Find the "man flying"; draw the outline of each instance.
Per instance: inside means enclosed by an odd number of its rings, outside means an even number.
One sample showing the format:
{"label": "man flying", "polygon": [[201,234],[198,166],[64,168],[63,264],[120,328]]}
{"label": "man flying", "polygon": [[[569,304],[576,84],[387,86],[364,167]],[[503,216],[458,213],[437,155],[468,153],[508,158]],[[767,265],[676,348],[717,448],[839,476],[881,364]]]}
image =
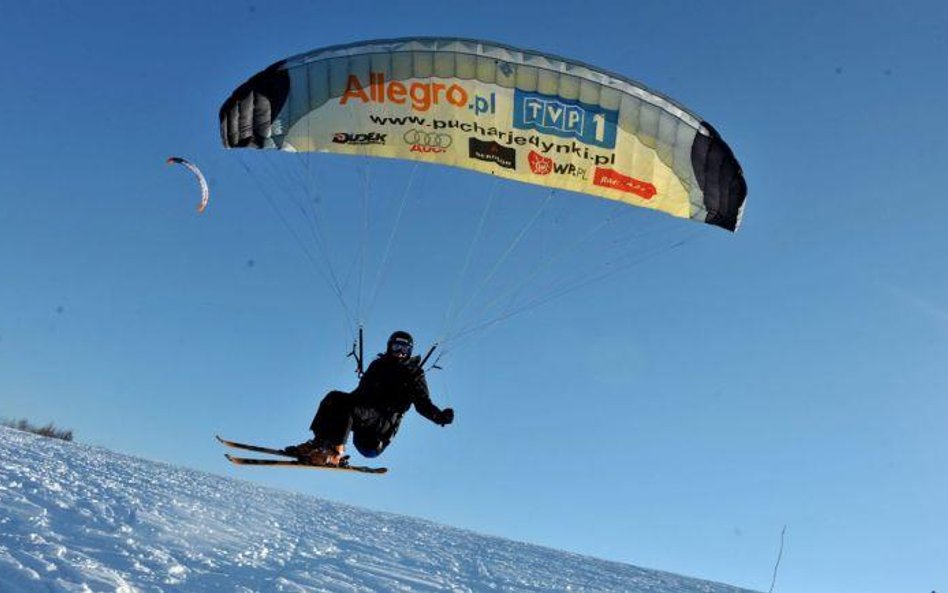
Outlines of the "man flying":
{"label": "man flying", "polygon": [[331,391],[322,400],[310,427],[314,434],[314,438],[301,444],[284,448],[285,452],[313,465],[344,465],[349,457],[343,453],[351,431],[356,449],[367,458],[377,457],[390,443],[397,431],[404,415],[413,404],[422,416],[443,427],[453,422],[454,412],[452,408],[439,409],[431,400],[420,357],[412,356],[413,340],[411,335],[403,331],[395,331],[388,340],[386,352],[379,355],[369,366],[353,392]]}

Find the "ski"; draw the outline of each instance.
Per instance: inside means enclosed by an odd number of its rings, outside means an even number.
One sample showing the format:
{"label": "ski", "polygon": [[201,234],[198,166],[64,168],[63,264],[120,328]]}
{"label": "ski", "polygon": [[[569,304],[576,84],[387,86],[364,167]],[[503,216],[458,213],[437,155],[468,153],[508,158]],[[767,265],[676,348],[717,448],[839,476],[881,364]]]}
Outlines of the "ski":
{"label": "ski", "polygon": [[227,447],[284,457],[290,459],[266,459],[239,457],[225,454],[228,460],[235,464],[242,465],[252,465],[298,467],[347,471],[382,474],[387,472],[387,468],[383,467],[352,466],[348,465],[336,466],[310,464],[302,461],[280,449],[259,446],[228,440],[216,435],[218,441]]}
{"label": "ski", "polygon": [[225,456],[231,463],[238,465],[248,465],[271,466],[305,468],[344,471],[349,471],[362,473],[383,474],[389,470],[385,467],[352,466],[348,465],[339,466],[327,465],[317,465],[303,462],[296,459],[266,459],[237,457],[226,453]]}
{"label": "ski", "polygon": [[215,435],[218,441],[222,444],[229,447],[239,449],[274,455],[296,459],[295,456],[289,454],[282,450],[237,442],[224,439],[218,435]]}

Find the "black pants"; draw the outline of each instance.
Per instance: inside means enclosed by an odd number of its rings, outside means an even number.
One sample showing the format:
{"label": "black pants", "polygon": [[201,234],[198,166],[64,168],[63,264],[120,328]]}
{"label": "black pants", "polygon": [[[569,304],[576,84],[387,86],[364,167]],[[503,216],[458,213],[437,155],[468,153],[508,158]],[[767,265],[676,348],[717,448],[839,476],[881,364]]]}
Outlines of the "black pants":
{"label": "black pants", "polygon": [[331,391],[323,398],[311,423],[310,427],[317,440],[325,441],[333,445],[345,444],[348,440],[349,434],[353,433],[353,444],[364,457],[376,457],[387,447],[397,428],[399,423],[378,410],[370,407],[360,406],[357,398],[346,392],[338,391]]}

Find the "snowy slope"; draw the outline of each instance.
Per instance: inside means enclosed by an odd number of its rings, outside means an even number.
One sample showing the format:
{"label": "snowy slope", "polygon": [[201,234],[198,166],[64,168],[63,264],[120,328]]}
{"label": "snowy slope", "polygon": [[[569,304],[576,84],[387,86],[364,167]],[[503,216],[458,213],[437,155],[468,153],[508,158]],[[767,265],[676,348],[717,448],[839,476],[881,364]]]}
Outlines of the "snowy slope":
{"label": "snowy slope", "polygon": [[402,516],[372,512],[314,498],[264,488],[248,483],[117,454],[106,450],[44,438],[0,427],[0,592],[224,592],[354,592],[607,591],[673,593],[741,593],[742,589],[481,535]]}

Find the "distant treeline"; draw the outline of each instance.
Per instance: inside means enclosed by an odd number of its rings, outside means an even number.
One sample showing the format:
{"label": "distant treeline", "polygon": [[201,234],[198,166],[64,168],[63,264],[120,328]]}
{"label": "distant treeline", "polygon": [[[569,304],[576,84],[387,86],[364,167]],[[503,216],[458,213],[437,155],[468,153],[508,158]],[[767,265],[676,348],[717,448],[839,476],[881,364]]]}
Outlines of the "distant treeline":
{"label": "distant treeline", "polygon": [[42,427],[34,425],[25,419],[14,420],[0,419],[0,425],[23,431],[37,434],[42,436],[61,439],[67,441],[73,441],[73,431],[57,428],[52,422]]}

